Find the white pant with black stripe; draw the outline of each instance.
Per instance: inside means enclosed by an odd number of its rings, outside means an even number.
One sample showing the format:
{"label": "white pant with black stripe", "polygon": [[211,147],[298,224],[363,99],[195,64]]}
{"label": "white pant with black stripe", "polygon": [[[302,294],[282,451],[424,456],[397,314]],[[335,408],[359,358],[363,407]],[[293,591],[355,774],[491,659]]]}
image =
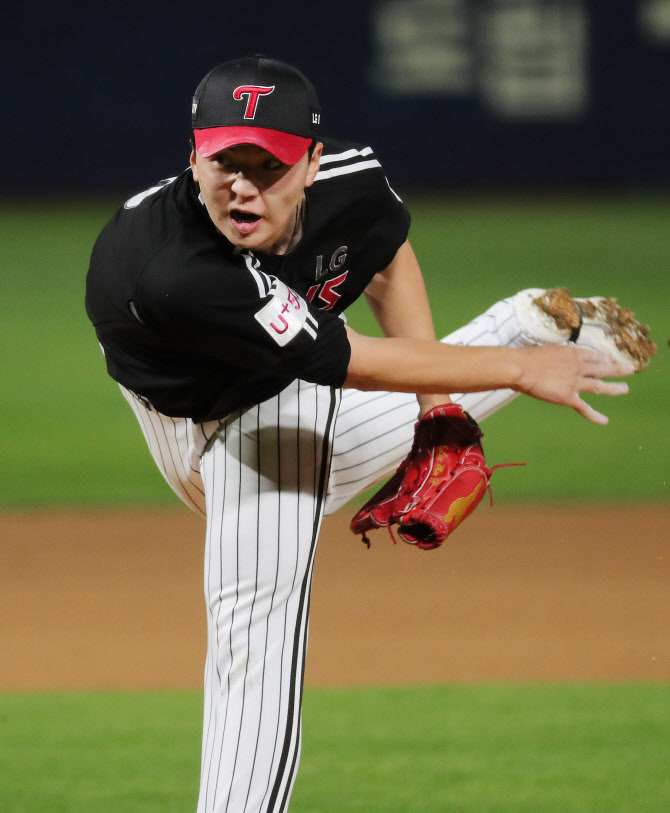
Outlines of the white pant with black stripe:
{"label": "white pant with black stripe", "polygon": [[[310,590],[316,544],[322,518],[395,469],[408,451],[419,409],[414,395],[340,390],[297,381],[273,399],[220,420],[201,423],[166,417],[123,388],[123,393],[138,418],[152,454],[166,481],[189,507],[206,516],[205,585],[208,626],[202,765],[198,813],[276,813],[287,810],[300,756],[302,686],[307,640]],[[535,342],[516,325],[510,300],[504,300],[443,341],[455,344],[524,346]],[[479,421],[515,397],[514,391],[500,391],[453,396]]]}

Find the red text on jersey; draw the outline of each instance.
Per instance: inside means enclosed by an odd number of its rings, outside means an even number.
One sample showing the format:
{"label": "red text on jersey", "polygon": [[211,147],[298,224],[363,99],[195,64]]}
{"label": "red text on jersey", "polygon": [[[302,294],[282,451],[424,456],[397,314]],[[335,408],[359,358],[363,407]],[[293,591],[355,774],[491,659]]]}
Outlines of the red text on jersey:
{"label": "red text on jersey", "polygon": [[342,295],[335,289],[345,282],[349,272],[346,271],[337,277],[322,284],[311,286],[307,292],[306,297],[311,304],[318,292],[318,299],[325,304],[320,306],[320,310],[331,310]]}

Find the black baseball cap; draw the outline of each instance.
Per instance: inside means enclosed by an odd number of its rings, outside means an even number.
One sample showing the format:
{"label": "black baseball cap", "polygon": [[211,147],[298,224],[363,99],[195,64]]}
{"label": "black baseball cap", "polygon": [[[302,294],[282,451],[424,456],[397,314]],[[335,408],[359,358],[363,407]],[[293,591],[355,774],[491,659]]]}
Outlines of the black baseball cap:
{"label": "black baseball cap", "polygon": [[200,155],[208,157],[226,148],[242,144],[252,144],[263,148],[284,163],[292,165],[299,161],[318,134],[320,119],[320,108],[314,88],[299,70],[283,62],[259,55],[230,61],[213,68],[202,80],[195,91],[192,108],[192,124],[196,148]]}

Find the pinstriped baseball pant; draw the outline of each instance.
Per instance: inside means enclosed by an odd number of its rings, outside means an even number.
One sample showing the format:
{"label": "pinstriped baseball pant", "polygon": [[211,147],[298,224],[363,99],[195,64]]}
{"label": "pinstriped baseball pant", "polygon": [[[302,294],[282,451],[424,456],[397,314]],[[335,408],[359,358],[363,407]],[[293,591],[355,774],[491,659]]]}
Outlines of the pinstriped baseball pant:
{"label": "pinstriped baseball pant", "polygon": [[[344,391],[297,381],[273,399],[219,420],[199,424],[162,415],[122,388],[124,394],[139,421],[152,454],[165,479],[186,504],[206,517],[205,573],[204,582],[208,624],[202,763],[198,813],[276,813],[287,810],[300,756],[302,683],[307,642],[310,591],[316,545],[322,518],[395,469],[408,451],[418,411],[414,395]],[[444,340],[452,344],[524,346],[533,342],[516,325],[510,300],[504,300]],[[516,396],[514,392],[502,391],[453,396],[479,421]]]}

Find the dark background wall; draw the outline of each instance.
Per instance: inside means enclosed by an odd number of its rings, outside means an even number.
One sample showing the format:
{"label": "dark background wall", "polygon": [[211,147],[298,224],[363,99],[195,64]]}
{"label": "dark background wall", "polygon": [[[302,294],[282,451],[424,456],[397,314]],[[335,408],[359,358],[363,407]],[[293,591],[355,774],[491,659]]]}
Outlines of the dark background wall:
{"label": "dark background wall", "polygon": [[324,132],[373,144],[395,184],[404,188],[579,187],[667,188],[670,184],[670,0],[344,0],[334,5],[296,0],[289,2],[103,2],[38,2],[13,9],[2,25],[3,171],[0,175],[1,195],[64,191],[83,192],[136,189],[179,171],[187,162],[191,95],[201,76],[218,62],[258,51],[294,63],[312,78],[322,102]]}

